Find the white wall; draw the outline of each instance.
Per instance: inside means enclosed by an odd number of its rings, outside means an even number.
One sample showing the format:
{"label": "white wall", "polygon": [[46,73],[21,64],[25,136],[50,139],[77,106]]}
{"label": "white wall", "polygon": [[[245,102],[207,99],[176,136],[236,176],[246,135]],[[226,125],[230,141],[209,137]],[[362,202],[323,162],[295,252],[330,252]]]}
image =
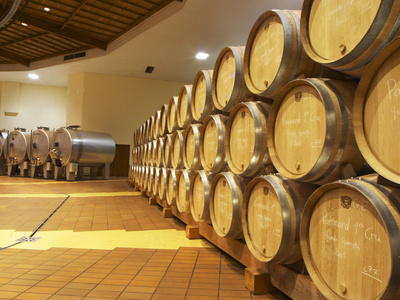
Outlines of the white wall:
{"label": "white wall", "polygon": [[[79,74],[71,75],[69,80],[68,93],[69,103],[74,103],[79,106],[82,102],[81,124],[77,124],[78,118],[71,117],[74,115],[79,117],[79,107],[68,106],[67,119],[67,125],[81,125],[83,130],[106,132],[112,135],[117,144],[130,144],[132,147],[133,136],[133,132],[142,124],[159,110],[163,104],[167,104],[172,96],[177,96],[184,83],[139,78],[110,75],[88,73],[84,73],[83,77]],[[68,124],[70,120],[74,120],[74,124]]]}
{"label": "white wall", "polygon": [[26,128],[28,130],[35,129],[39,126],[45,126],[51,128],[57,128],[65,125],[66,121],[67,93],[67,88],[63,87],[55,87],[36,85],[24,84],[20,84],[20,99],[18,113],[11,115],[5,115],[5,105],[6,99],[0,99],[0,129],[6,129],[12,131],[16,127]]}

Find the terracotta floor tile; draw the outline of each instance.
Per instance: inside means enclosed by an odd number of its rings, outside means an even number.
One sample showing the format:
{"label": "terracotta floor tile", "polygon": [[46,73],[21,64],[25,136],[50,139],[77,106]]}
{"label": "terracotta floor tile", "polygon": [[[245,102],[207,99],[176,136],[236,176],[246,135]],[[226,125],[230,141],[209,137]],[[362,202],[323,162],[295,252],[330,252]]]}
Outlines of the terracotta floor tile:
{"label": "terracotta floor tile", "polygon": [[218,296],[219,294],[219,293],[218,289],[190,289],[190,287],[187,291],[187,295],[194,296]]}
{"label": "terracotta floor tile", "polygon": [[160,288],[182,288],[187,289],[189,285],[189,282],[176,282],[172,281],[170,282],[166,281],[162,281],[159,285]]}
{"label": "terracotta floor tile", "polygon": [[139,293],[144,293],[153,294],[155,292],[156,288],[157,287],[152,287],[134,286],[128,286],[125,290],[126,292]]}
{"label": "terracotta floor tile", "polygon": [[219,293],[220,296],[223,297],[250,297],[250,292],[248,291],[240,291],[224,290],[220,290]]}
{"label": "terracotta floor tile", "polygon": [[11,298],[15,297],[21,293],[22,292],[10,291],[0,291],[0,298],[13,299]]}
{"label": "terracotta floor tile", "polygon": [[120,299],[127,299],[131,300],[135,299],[142,300],[148,300],[152,299],[153,294],[138,293],[124,292],[117,298]]}
{"label": "terracotta floor tile", "polygon": [[207,289],[211,290],[214,289],[218,290],[219,286],[219,284],[211,283],[193,283],[191,282],[189,286],[189,289]]}
{"label": "terracotta floor tile", "polygon": [[1,292],[4,291],[19,292],[23,292],[30,288],[30,286],[19,285],[15,285],[7,284],[6,285],[0,286],[0,290]]}
{"label": "terracotta floor tile", "polygon": [[95,283],[82,283],[72,282],[65,285],[65,288],[72,289],[81,289],[90,290],[97,286],[96,285]]}
{"label": "terracotta floor tile", "polygon": [[9,280],[8,284],[17,285],[22,285],[27,286],[25,285],[32,286],[36,285],[39,281],[35,280],[27,280],[15,279],[10,281]]}
{"label": "terracotta floor tile", "polygon": [[172,295],[158,294],[154,294],[151,300],[183,300],[185,299],[185,295]]}
{"label": "terracotta floor tile", "polygon": [[80,296],[82,297],[87,295],[90,291],[89,289],[76,289],[66,288],[62,288],[56,293],[62,295],[76,296]]}
{"label": "terracotta floor tile", "polygon": [[82,298],[83,297],[77,296],[61,295],[53,295],[47,299],[56,300],[81,300]]}
{"label": "terracotta floor tile", "polygon": [[23,300],[44,300],[49,298],[53,295],[51,294],[43,294],[27,293],[23,293],[14,298],[14,299]]}
{"label": "terracotta floor tile", "polygon": [[31,293],[48,294],[53,294],[57,292],[60,288],[54,287],[36,287],[36,286],[31,288],[26,291],[27,293]]}
{"label": "terracotta floor tile", "polygon": [[52,281],[44,280],[36,284],[36,286],[45,287],[56,287],[60,288],[64,287],[67,283],[68,282]]}
{"label": "terracotta floor tile", "polygon": [[176,288],[164,288],[159,287],[156,291],[156,294],[175,295],[185,295],[187,290],[186,289]]}
{"label": "terracotta floor tile", "polygon": [[157,287],[159,285],[159,281],[152,281],[136,280],[134,279],[133,281],[129,283],[129,286],[147,287]]}
{"label": "terracotta floor tile", "polygon": [[99,284],[93,290],[111,291],[119,292],[123,291],[126,287],[126,285],[115,285]]}
{"label": "terracotta floor tile", "polygon": [[185,300],[217,300],[220,299],[216,296],[201,296],[195,295],[197,296],[193,296],[187,295],[189,296],[186,296]]}
{"label": "terracotta floor tile", "polygon": [[86,296],[90,297],[105,298],[114,298],[114,299],[118,297],[121,292],[109,291],[97,290],[93,290]]}

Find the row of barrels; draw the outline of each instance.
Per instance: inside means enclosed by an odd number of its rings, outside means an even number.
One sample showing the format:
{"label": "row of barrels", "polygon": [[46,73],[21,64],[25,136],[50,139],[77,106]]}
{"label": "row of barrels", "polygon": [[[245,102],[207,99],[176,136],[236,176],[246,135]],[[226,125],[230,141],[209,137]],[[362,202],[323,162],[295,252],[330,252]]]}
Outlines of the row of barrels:
{"label": "row of barrels", "polygon": [[[400,161],[395,154],[400,150],[399,98],[400,90],[396,83],[400,80],[400,40],[395,38],[399,33],[400,5],[392,1],[317,1],[305,0],[302,11],[269,11],[262,14],[254,24],[245,47],[226,47],[219,54],[213,70],[198,71],[192,85],[183,86],[178,96],[174,97],[134,132],[131,178],[141,188],[177,207],[179,211],[191,213],[195,221],[211,223],[216,233],[223,237],[244,238],[253,255],[261,261],[288,264],[304,259],[308,271],[316,286],[330,299],[396,299],[400,297],[399,241],[400,235],[400,207],[399,203]],[[378,173],[358,177],[370,166]],[[391,181],[382,184],[380,174]]]}
{"label": "row of barrels", "polygon": [[319,289],[330,299],[397,299],[400,292],[398,282],[400,249],[397,243],[400,233],[400,216],[399,211],[400,189],[379,184],[377,174],[372,174],[362,177],[336,181],[320,186],[288,179],[279,174],[271,174],[248,178],[242,177],[230,172],[224,172],[213,174],[204,170],[193,171],[185,169],[161,168],[133,165],[131,171],[132,181],[152,196],[167,200],[169,205],[175,205],[181,213],[190,213],[197,222],[206,222],[211,224],[218,235],[225,238],[245,239],[247,245],[253,255],[260,261],[272,263],[291,264],[303,259],[312,278]]}

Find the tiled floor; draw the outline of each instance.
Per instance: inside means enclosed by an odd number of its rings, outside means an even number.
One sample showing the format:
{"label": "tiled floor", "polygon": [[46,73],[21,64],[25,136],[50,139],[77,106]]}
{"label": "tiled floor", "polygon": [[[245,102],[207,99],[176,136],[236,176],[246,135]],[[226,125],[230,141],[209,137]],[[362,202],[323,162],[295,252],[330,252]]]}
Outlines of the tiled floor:
{"label": "tiled floor", "polygon": [[[33,243],[24,243],[0,251],[0,299],[178,299],[236,299],[285,299],[282,294],[254,296],[244,286],[244,267],[221,251],[204,242],[201,247],[177,247],[171,243],[174,238],[168,237],[171,241],[159,238],[160,247],[156,249],[118,247],[104,250],[100,243],[93,243],[93,247],[84,249],[74,236],[91,231],[94,237],[106,232],[147,232],[149,237],[155,230],[160,233],[176,232],[176,241],[183,232],[185,225],[175,218],[169,219],[162,218],[162,209],[158,205],[150,206],[146,198],[141,197],[122,180],[74,182],[59,182],[17,177],[11,178],[2,176],[0,180],[0,232],[16,231],[33,232],[65,198],[67,194],[71,196],[65,203],[40,230],[37,235],[45,236],[55,230],[60,237],[66,229],[76,233],[68,236],[67,247],[54,247],[37,250],[28,249]],[[2,247],[12,242],[0,241]],[[147,240],[141,235],[144,245]]]}

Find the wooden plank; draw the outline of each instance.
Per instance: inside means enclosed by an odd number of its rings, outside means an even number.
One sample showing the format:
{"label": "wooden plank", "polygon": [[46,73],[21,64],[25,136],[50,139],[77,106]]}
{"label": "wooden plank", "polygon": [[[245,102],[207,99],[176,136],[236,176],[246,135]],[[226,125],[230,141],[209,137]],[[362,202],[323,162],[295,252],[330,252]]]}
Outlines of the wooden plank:
{"label": "wooden plank", "polygon": [[0,49],[0,56],[7,59],[12,61],[23,65],[27,67],[29,67],[30,63],[30,60],[24,58],[8,51]]}
{"label": "wooden plank", "polygon": [[85,35],[70,29],[66,29],[62,30],[56,24],[43,20],[37,18],[26,14],[20,15],[19,21],[23,22],[46,31],[53,33],[57,35],[72,39],[103,50],[107,50],[107,43],[104,42]]}
{"label": "wooden plank", "polygon": [[204,222],[200,222],[198,225],[200,230],[200,234],[214,245],[222,250],[238,261],[242,264],[247,267],[254,267],[264,269],[268,268],[268,264],[258,261],[251,253],[244,241],[230,238],[223,238],[217,235],[212,226]]}
{"label": "wooden plank", "polygon": [[305,300],[303,299],[312,300],[317,299],[319,300],[326,299],[324,295],[319,291],[311,279],[311,277],[307,275],[302,275],[297,273],[282,265],[274,264],[269,265],[270,276],[270,280],[273,285],[284,293],[290,297],[295,300]]}

